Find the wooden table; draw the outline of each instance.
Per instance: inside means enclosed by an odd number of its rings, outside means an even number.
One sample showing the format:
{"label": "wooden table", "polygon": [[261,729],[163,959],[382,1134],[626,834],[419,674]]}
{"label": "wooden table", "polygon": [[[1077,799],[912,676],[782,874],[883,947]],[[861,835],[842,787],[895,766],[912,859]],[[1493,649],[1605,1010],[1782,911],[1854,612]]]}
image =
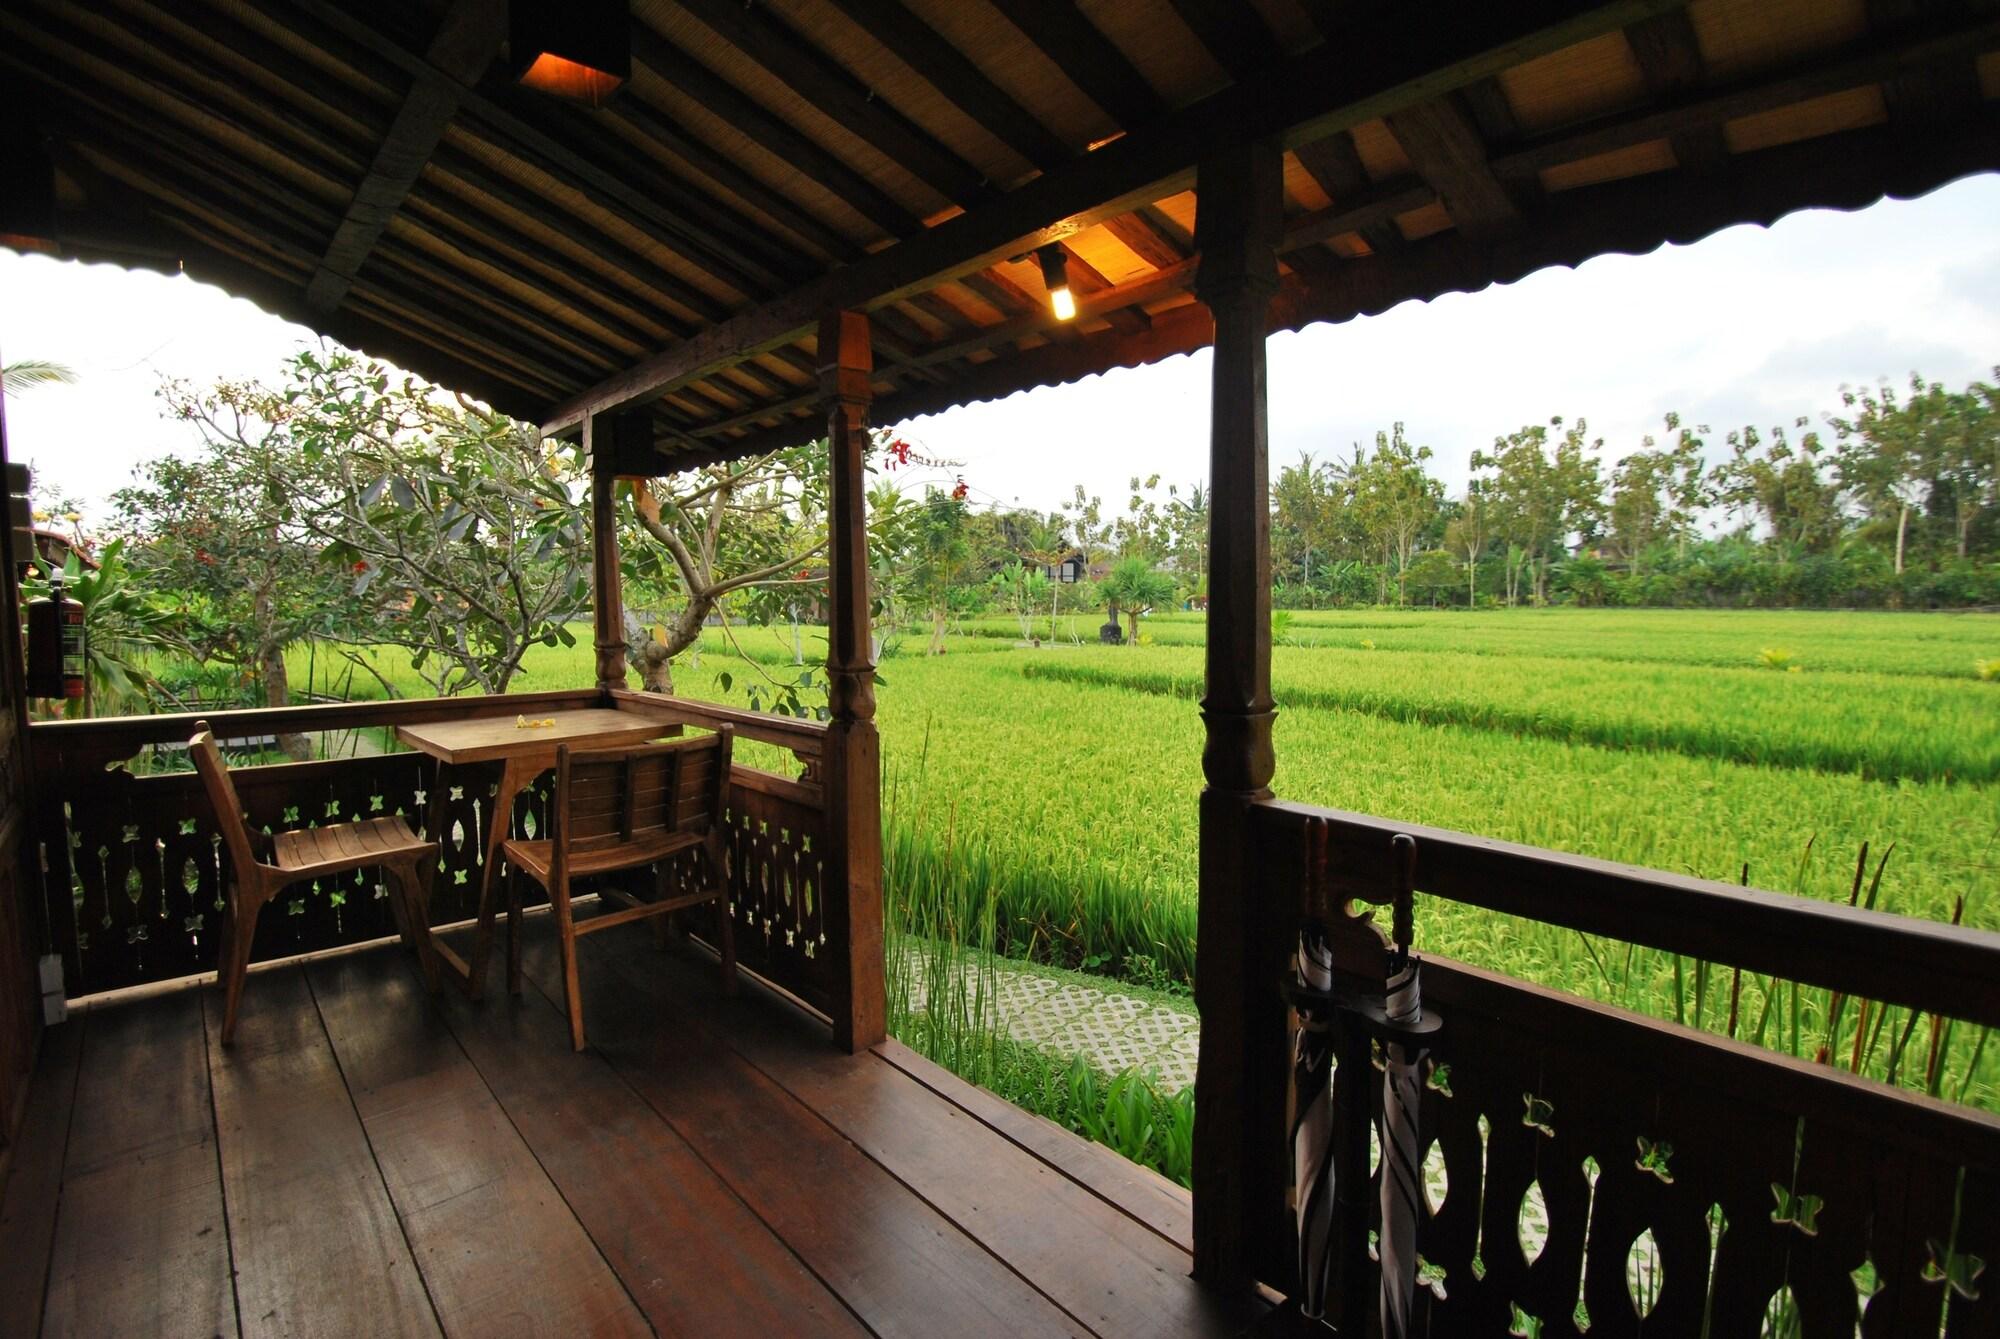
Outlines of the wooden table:
{"label": "wooden table", "polygon": [[574,749],[605,748],[638,744],[661,736],[673,727],[661,721],[614,709],[592,708],[540,712],[528,719],[554,723],[523,728],[512,715],[398,725],[396,735],[405,744],[438,760],[441,774],[431,796],[430,838],[442,841],[446,793],[443,767],[502,760],[502,772],[486,824],[487,830],[479,896],[478,922],[470,964],[439,940],[431,940],[439,961],[472,998],[480,997],[490,954],[495,915],[492,897],[502,846],[509,832],[516,798],[535,778],[555,765],[557,747],[567,744]]}

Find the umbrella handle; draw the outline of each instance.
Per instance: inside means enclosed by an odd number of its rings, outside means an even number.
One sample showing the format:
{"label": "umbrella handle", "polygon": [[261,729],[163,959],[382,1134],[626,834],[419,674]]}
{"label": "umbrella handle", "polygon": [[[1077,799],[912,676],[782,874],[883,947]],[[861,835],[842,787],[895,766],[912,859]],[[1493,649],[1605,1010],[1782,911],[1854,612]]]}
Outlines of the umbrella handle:
{"label": "umbrella handle", "polygon": [[1392,835],[1392,847],[1397,863],[1397,879],[1392,908],[1392,941],[1399,955],[1407,955],[1413,940],[1414,926],[1413,900],[1418,851],[1416,839],[1405,832]]}

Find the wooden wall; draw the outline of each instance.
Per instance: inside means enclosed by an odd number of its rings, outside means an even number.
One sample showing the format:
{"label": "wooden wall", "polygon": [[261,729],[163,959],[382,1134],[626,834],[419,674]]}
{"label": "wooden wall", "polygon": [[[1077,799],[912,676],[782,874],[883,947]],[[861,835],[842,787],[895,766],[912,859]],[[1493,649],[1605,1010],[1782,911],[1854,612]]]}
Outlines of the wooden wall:
{"label": "wooden wall", "polygon": [[[26,723],[18,595],[12,533],[0,505],[0,559],[7,577],[0,580],[0,1175],[4,1175],[9,1150],[18,1127],[40,1031],[39,985],[36,970],[38,914],[29,901],[36,886],[25,874],[28,828]],[[0,470],[7,460],[4,406],[0,406]],[[4,503],[5,488],[0,488],[0,503]]]}

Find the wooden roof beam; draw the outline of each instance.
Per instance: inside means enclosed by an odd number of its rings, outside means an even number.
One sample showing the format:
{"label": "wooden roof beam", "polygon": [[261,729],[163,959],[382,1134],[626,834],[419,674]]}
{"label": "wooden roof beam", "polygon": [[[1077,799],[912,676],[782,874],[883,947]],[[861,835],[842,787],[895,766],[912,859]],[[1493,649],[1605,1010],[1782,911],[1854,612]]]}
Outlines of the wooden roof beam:
{"label": "wooden roof beam", "polygon": [[1289,145],[1316,139],[1407,106],[1435,100],[1464,84],[1669,8],[1680,0],[1525,0],[1503,7],[1476,0],[1424,0],[1358,25],[1352,41],[1321,46],[1287,61],[1254,87],[1231,87],[1044,174],[1008,194],[746,312],[553,407],[543,421],[552,434],[573,430],[587,413],[604,412],[655,396],[717,369],[799,338],[827,311],[874,308],[1126,212],[1192,180],[1193,164],[1205,155],[1249,137],[1276,136]]}
{"label": "wooden roof beam", "polygon": [[1131,213],[1106,219],[1104,225],[1107,231],[1155,269],[1169,268],[1187,257],[1191,248],[1184,234],[1157,208],[1149,205]]}
{"label": "wooden roof beam", "polygon": [[1239,84],[1250,80],[1282,58],[1284,52],[1254,6],[1242,0],[1171,0],[1172,7],[1206,50]]}
{"label": "wooden roof beam", "polygon": [[728,123],[782,163],[835,196],[894,238],[919,231],[922,220],[841,160],[704,65],[641,24],[634,23],[634,62]]}
{"label": "wooden roof beam", "polygon": [[993,0],[994,6],[1120,128],[1129,132],[1151,122],[1166,110],[1165,101],[1118,47],[1081,12],[1073,0]]}
{"label": "wooden roof beam", "polygon": [[[1375,195],[1377,189],[1360,158],[1351,131],[1343,130],[1297,147],[1295,152],[1302,165],[1332,202],[1332,209],[1345,210]],[[1394,222],[1394,213],[1385,217],[1372,218],[1345,231],[1357,231],[1372,252],[1395,251],[1408,243]],[[1328,232],[1316,240],[1326,240],[1339,234]]]}
{"label": "wooden roof beam", "polygon": [[883,45],[942,96],[1039,170],[1070,159],[1074,150],[992,80],[965,53],[905,7],[901,0],[833,0],[834,5]]}
{"label": "wooden roof beam", "polygon": [[[1270,316],[1273,332],[1382,312],[1402,302],[1505,283],[1549,266],[1572,266],[1606,251],[1643,254],[1666,242],[1685,244],[1749,220],[1765,224],[1804,208],[1859,209],[1886,195],[1906,199],[1973,172],[2000,170],[2000,115],[1985,112],[1955,135],[1913,144],[1887,127],[1852,131],[1733,157],[1720,175],[1676,177],[1673,190],[1662,190],[1659,179],[1627,179],[1553,194],[1533,210],[1532,227],[1499,242],[1477,242],[1453,230],[1411,244],[1401,252],[1343,261],[1324,273],[1296,273],[1283,279]],[[982,365],[970,376],[945,387],[915,388],[876,400],[875,418],[888,423],[1172,356],[1205,348],[1212,336],[1212,320],[1198,303],[1158,313],[1148,329],[1133,336],[1104,330],[1075,345],[1051,345]],[[790,444],[783,428],[739,439],[737,449],[754,453]]]}
{"label": "wooden roof beam", "polygon": [[[1976,63],[1961,57],[1942,59],[1902,71],[1884,83],[1884,98],[1892,124],[1921,129],[1947,122],[1978,103],[1982,96]],[[1873,35],[1889,36],[1929,17],[1962,15],[1973,6],[1966,0],[1868,0],[1867,11]],[[1977,0],[1977,7],[1991,10],[1990,0]]]}
{"label": "wooden roof beam", "polygon": [[[175,188],[185,194],[206,189],[222,208],[278,220],[297,231],[289,244],[301,249],[297,258],[309,274],[315,272],[317,247],[306,240],[332,229],[340,215],[329,206],[247,160],[221,151],[170,117],[164,117],[93,80],[76,87],[59,74],[44,70],[40,76],[52,86],[46,102],[59,111],[64,126],[92,129],[101,155],[119,158],[108,144],[128,141],[143,148],[151,162],[180,165]],[[518,326],[543,328],[590,359],[573,365],[568,380],[587,379],[604,367],[614,367],[631,355],[527,307],[500,293],[480,289],[473,274],[445,274],[443,262],[425,252],[386,240],[375,248],[376,258],[418,275],[424,281],[448,286],[460,281],[481,294],[478,300]],[[126,163],[126,172],[143,172],[142,164]],[[156,85],[178,97],[182,95],[156,80]],[[351,276],[343,293],[362,280]],[[45,36],[54,41],[62,35],[52,30]],[[16,65],[24,74],[33,67]]]}
{"label": "wooden roof beam", "polygon": [[1391,131],[1408,154],[1415,170],[1437,191],[1457,228],[1476,239],[1494,238],[1517,229],[1523,220],[1519,209],[1490,166],[1485,143],[1468,110],[1456,96],[1447,97],[1390,113],[1386,120]]}
{"label": "wooden roof beam", "polygon": [[319,312],[336,309],[389,223],[403,203],[459,107],[466,86],[476,81],[499,53],[503,36],[504,11],[481,0],[452,0],[423,58],[446,79],[415,79],[336,228],[306,290],[308,305]]}
{"label": "wooden roof beam", "polygon": [[1895,78],[1902,72],[1942,60],[1974,56],[2000,48],[2000,18],[1984,17],[1949,23],[1929,22],[1896,41],[1867,37],[1840,50],[1785,69],[1700,89],[1658,105],[1595,120],[1542,134],[1492,158],[1493,169],[1504,178],[1533,175],[1543,169],[1661,139],[1691,128],[1719,127],[1732,120]]}
{"label": "wooden roof beam", "polygon": [[765,10],[747,8],[738,0],[676,0],[680,7],[752,61],[756,62],[829,118],[867,142],[951,202],[968,204],[985,197],[991,189],[980,172],[889,106],[833,60]]}
{"label": "wooden roof beam", "polygon": [[[632,326],[603,300],[603,293],[580,281],[578,266],[550,264],[546,245],[517,232],[490,209],[447,192],[419,177],[404,202],[424,212],[418,226],[450,242],[472,259],[505,271],[516,281],[578,311],[581,317],[643,348],[656,346],[658,335]],[[215,13],[203,16],[203,33],[329,110],[372,128],[377,138],[387,134],[389,123],[357,103],[353,89],[242,23]],[[578,223],[591,252],[610,259],[649,288],[684,306],[714,300],[606,236]],[[504,182],[468,154],[444,148],[434,153],[429,165],[442,168],[526,216],[539,216],[546,208],[510,182]],[[168,57],[191,76],[229,87],[234,82],[205,56],[130,12],[116,12],[118,26]],[[343,62],[361,62],[357,73],[383,87],[401,80],[395,68],[346,43],[338,53]],[[652,303],[639,303],[647,318],[677,337],[695,328]],[[727,313],[717,304],[710,310],[690,306],[710,320]],[[331,143],[332,133],[313,125],[308,135]],[[336,171],[331,156],[313,168],[330,174]],[[174,91],[155,74],[155,86]],[[496,256],[494,246],[509,254]]]}
{"label": "wooden roof beam", "polygon": [[[661,245],[681,255],[736,291],[756,298],[781,289],[813,268],[734,210],[702,196],[691,184],[670,179],[661,165],[627,146],[610,143],[600,134],[580,140],[565,128],[551,128],[561,107],[530,115],[506,108],[484,90],[465,91],[462,110],[499,136],[495,146],[528,162]],[[417,80],[448,80],[419,54],[332,0],[244,0],[281,23],[298,27],[300,10],[344,39]]]}
{"label": "wooden roof beam", "polygon": [[[1710,82],[1705,60],[1700,51],[1696,32],[1685,11],[1671,11],[1630,26],[1625,32],[1649,92],[1657,99],[1679,99],[1705,87]],[[1729,152],[1720,124],[1688,127],[1668,136],[1676,161],[1685,169],[1711,172],[1725,160]]]}

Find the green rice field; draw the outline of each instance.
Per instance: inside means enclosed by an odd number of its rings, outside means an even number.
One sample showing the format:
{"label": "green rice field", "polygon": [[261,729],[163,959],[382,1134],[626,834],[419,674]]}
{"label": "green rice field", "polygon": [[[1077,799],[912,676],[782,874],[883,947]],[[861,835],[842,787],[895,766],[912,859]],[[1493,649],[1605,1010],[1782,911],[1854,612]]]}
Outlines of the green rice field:
{"label": "green rice field", "polygon": [[[1483,613],[1321,612],[1284,616],[1274,666],[1278,795],[1293,799],[1730,881],[1845,901],[1865,842],[1880,909],[2000,930],[2000,682],[1981,680],[1976,665],[2000,655],[2000,615],[1550,610]],[[1036,620],[1037,647],[1021,642],[1019,619],[990,617],[965,625],[939,658],[906,652],[885,658],[879,701],[891,894],[933,926],[989,924],[1002,951],[1162,985],[1189,980],[1193,966],[1202,620],[1187,613],[1146,619],[1139,647],[1100,647],[1089,614]],[[1725,970],[1420,899],[1419,947],[1609,1001],[1722,1030]],[[2000,1060],[1975,1036],[1940,1036],[1940,1063],[1924,1073],[1930,1022],[1914,1042],[1894,1011],[1875,1010],[1867,1069],[1989,1107],[2000,1103]],[[1831,1037],[1825,997],[1746,977],[1739,1033],[1798,1054],[1850,1048],[1857,1010],[1849,1006]],[[681,691],[740,700],[746,677],[794,678],[790,628],[707,633],[699,660],[676,669]],[[591,679],[587,647],[539,652],[517,689],[575,686]],[[805,631],[805,656],[823,652],[823,636]]]}

